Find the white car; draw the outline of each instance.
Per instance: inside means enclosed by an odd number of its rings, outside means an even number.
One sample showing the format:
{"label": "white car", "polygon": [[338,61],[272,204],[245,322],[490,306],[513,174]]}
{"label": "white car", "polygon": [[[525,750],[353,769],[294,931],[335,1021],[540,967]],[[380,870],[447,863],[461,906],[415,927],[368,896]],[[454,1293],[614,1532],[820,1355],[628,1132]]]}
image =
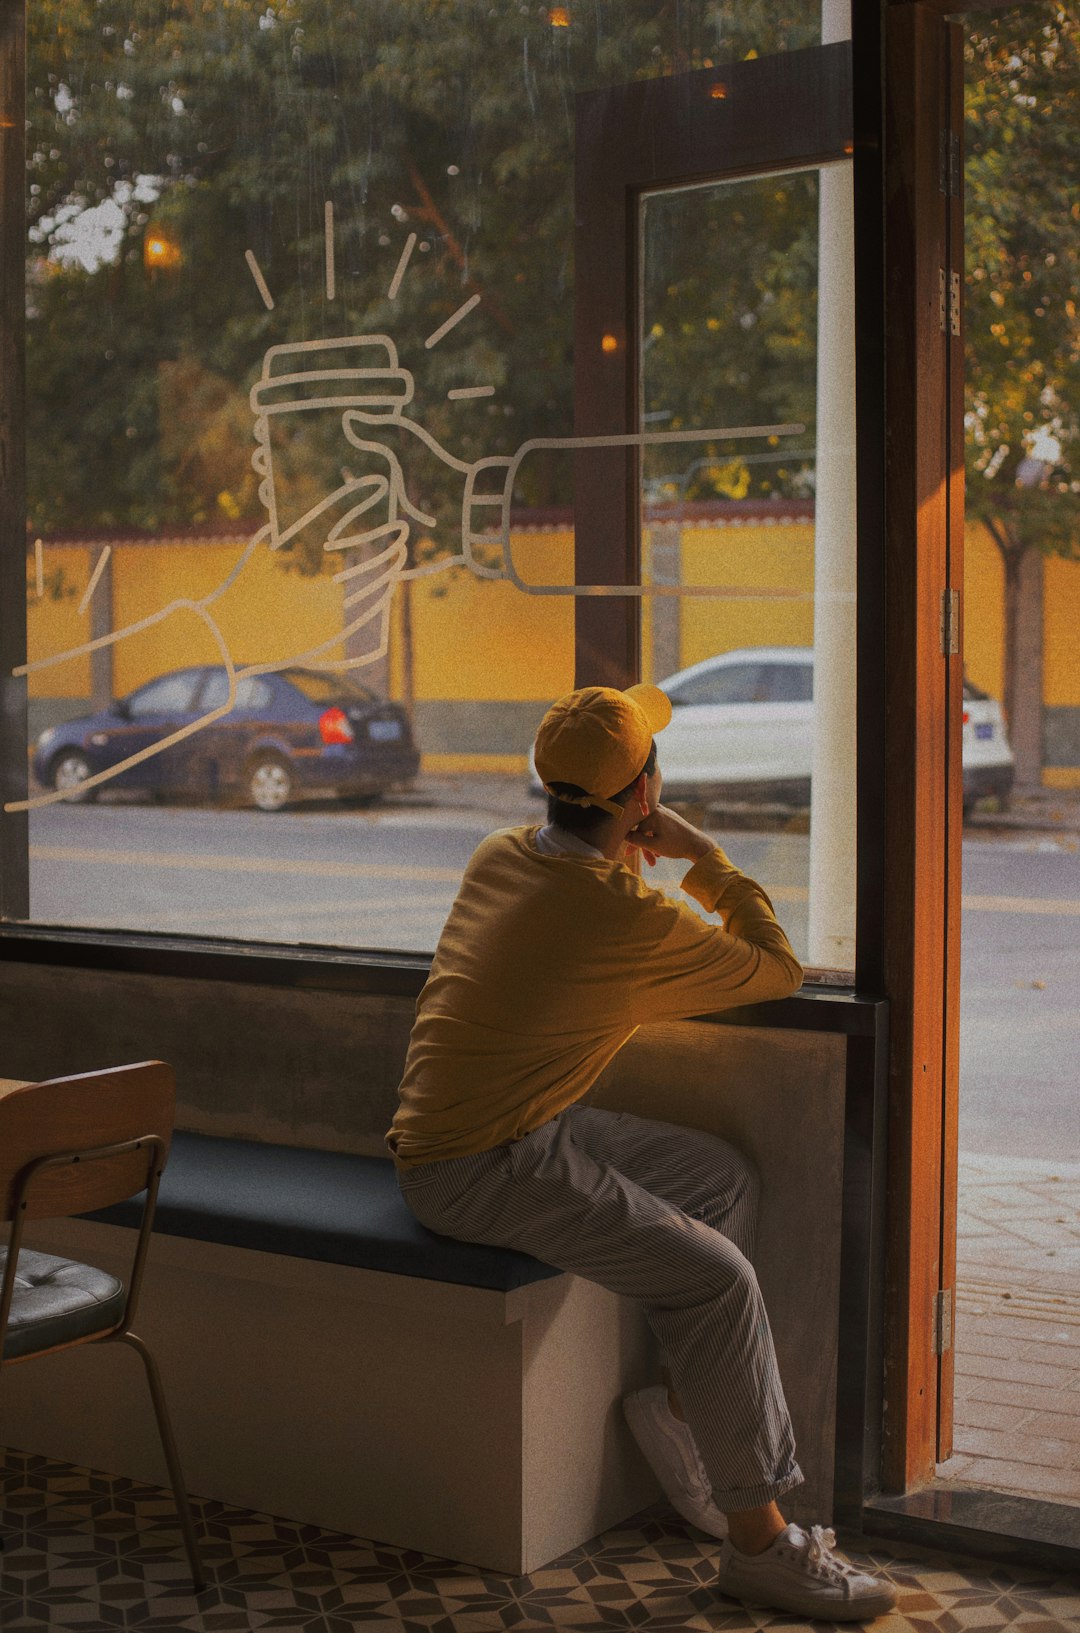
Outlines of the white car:
{"label": "white car", "polygon": [[964,701],[962,735],[963,800],[965,816],[979,799],[989,796],[996,797],[1002,810],[1006,807],[1013,786],[1015,769],[1000,703],[965,678],[963,691]]}
{"label": "white car", "polygon": [[[665,799],[712,801],[721,797],[764,799],[799,805],[809,804],[813,734],[813,649],[806,647],[741,648],[705,660],[658,682],[673,704],[672,720],[659,741]],[[1004,805],[1011,790],[1015,770],[999,704],[966,681],[964,691],[963,760],[965,814],[982,797],[994,794]],[[529,788],[536,794],[543,792],[533,769]]]}
{"label": "white car", "polygon": [[813,651],[808,648],[765,647],[735,650],[700,662],[659,682],[673,704],[672,721],[662,734],[660,762],[666,798],[705,799],[722,795],[764,798],[801,805],[809,802],[813,732]]}

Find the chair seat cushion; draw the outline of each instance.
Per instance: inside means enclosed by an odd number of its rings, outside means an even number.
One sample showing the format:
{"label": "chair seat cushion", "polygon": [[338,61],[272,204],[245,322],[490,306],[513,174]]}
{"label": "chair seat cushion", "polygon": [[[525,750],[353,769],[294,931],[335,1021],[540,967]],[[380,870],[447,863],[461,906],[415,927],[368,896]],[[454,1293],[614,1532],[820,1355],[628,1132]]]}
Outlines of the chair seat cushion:
{"label": "chair seat cushion", "polygon": [[[13,1360],[116,1327],[123,1314],[126,1295],[125,1285],[114,1276],[84,1263],[24,1249],[19,1255],[11,1310],[3,1351],[5,1360]],[[6,1249],[0,1249],[0,1275],[6,1261]]]}
{"label": "chair seat cushion", "polygon": [[[429,1231],[414,1218],[400,1193],[393,1165],[388,1159],[270,1144],[177,1131],[161,1183],[154,1225],[155,1233],[206,1240],[232,1246],[441,1281],[506,1291],[561,1273],[522,1252],[462,1242]],[[89,1216],[111,1224],[138,1225],[142,1198],[134,1198]]]}

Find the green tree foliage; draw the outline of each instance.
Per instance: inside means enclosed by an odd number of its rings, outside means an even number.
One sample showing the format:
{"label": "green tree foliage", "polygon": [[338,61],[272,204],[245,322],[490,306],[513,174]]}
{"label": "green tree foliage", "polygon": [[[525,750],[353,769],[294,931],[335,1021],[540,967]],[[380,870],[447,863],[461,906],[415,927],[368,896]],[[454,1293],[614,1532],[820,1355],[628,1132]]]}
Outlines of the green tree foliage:
{"label": "green tree foliage", "polygon": [[[747,461],[745,443],[675,450],[658,447],[646,451],[645,469],[656,497],[802,496],[812,492],[815,419],[818,228],[817,175],[814,171],[719,184],[662,194],[647,201],[644,215],[643,366],[644,407],[657,429],[795,422],[805,426],[805,433],[769,453],[756,449]],[[679,473],[672,479],[673,454]]]}
{"label": "green tree foliage", "polygon": [[987,525],[1002,555],[1006,577],[1006,708],[1012,714],[1015,699],[1017,590],[1020,562],[1030,549],[1073,558],[1080,554],[1080,315],[1080,6],[1042,0],[988,18],[968,36],[965,128],[966,233],[967,511]]}

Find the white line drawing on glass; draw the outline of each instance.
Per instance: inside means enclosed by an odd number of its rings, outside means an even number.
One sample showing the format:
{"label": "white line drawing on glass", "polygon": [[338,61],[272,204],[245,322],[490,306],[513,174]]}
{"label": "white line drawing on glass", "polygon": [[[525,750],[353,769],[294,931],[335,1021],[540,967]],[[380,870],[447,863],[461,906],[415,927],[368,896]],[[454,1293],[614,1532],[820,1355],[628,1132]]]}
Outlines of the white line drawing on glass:
{"label": "white line drawing on glass", "polygon": [[332,201],[325,202],[324,213],[325,267],[325,279],[326,298],[329,303],[334,300],[336,283],[334,231],[334,209]]}
{"label": "white line drawing on glass", "polygon": [[43,598],[44,588],[43,541],[39,536],[35,541],[35,572],[36,594],[38,599]]}
{"label": "white line drawing on glass", "polygon": [[431,334],[424,341],[425,348],[430,349],[437,345],[440,341],[480,303],[482,297],[477,292],[466,301]]}
{"label": "white line drawing on glass", "polygon": [[[193,612],[208,628],[226,673],[229,694],[221,705],[76,785],[4,805],[7,811],[35,809],[112,780],[227,715],[233,707],[239,678],[308,663],[332,672],[357,669],[383,658],[389,647],[391,603],[397,584],[463,566],[482,579],[508,579],[522,594],[592,596],[716,596],[813,600],[814,594],[707,585],[533,585],[522,579],[513,561],[510,515],[515,478],[529,453],[791,437],[805,431],[800,423],[527,439],[515,453],[462,461],[403,410],[415,397],[414,375],[400,365],[395,341],[386,334],[363,334],[273,345],[264,354],[261,374],[249,393],[256,447],[250,463],[261,479],[258,492],[269,520],[248,541],[227,577],[201,599],[182,597],[142,619],[75,647],[17,667],[13,674],[29,675],[143,632],[179,612]],[[254,553],[263,545],[278,551],[307,533],[325,552],[364,552],[363,559],[333,575],[333,582],[345,584],[343,626],[314,646],[268,663],[237,664],[210,609],[237,582]],[[297,516],[292,515],[275,469],[274,428],[287,417],[318,412],[338,416],[341,435],[370,465],[360,477],[343,468],[341,485]],[[409,567],[409,542],[416,528],[436,530],[440,521],[409,499],[403,463],[392,442],[415,451],[418,445],[463,478],[461,509],[449,530],[456,546],[434,560]],[[461,304],[423,343],[429,351],[479,305],[477,293]],[[327,653],[363,631],[371,632],[371,646],[359,656],[332,659]],[[253,251],[244,256],[267,310],[275,304]],[[395,297],[417,238],[411,232],[394,272],[390,295]],[[462,387],[447,393],[457,401],[494,393],[494,387]],[[106,545],[83,600],[88,604],[110,549]],[[329,284],[332,218],[328,204],[326,216]],[[488,564],[493,544],[502,555],[499,565]]]}
{"label": "white line drawing on glass", "polygon": [[249,249],[245,251],[245,258],[264,304],[268,310],[274,310],[274,301],[253,251]]}
{"label": "white line drawing on glass", "polygon": [[417,241],[417,235],[414,230],[408,236],[390,285],[388,291],[388,298],[392,301],[396,299],[408,265]]}
{"label": "white line drawing on glass", "polygon": [[105,543],[83,595],[78,608],[79,615],[83,614],[91,601],[111,553],[111,545]]}
{"label": "white line drawing on glass", "polygon": [[453,401],[469,400],[495,395],[496,387],[492,385],[482,385],[473,387],[453,388],[447,391],[447,399]]}

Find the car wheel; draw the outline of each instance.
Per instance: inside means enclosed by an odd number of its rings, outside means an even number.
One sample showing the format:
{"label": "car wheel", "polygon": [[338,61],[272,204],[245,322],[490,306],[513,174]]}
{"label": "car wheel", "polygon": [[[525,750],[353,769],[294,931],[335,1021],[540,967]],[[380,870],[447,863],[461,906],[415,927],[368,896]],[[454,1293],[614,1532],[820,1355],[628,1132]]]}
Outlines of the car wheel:
{"label": "car wheel", "polygon": [[287,762],[279,756],[272,754],[256,756],[249,764],[246,777],[246,789],[249,800],[258,809],[265,812],[275,812],[281,810],[291,799],[294,787],[293,774]]}
{"label": "car wheel", "polygon": [[92,769],[84,754],[79,750],[69,749],[60,752],[52,761],[50,767],[50,779],[53,789],[65,792],[67,803],[88,803],[94,800],[97,794],[96,788],[87,789],[81,786],[92,774]]}

